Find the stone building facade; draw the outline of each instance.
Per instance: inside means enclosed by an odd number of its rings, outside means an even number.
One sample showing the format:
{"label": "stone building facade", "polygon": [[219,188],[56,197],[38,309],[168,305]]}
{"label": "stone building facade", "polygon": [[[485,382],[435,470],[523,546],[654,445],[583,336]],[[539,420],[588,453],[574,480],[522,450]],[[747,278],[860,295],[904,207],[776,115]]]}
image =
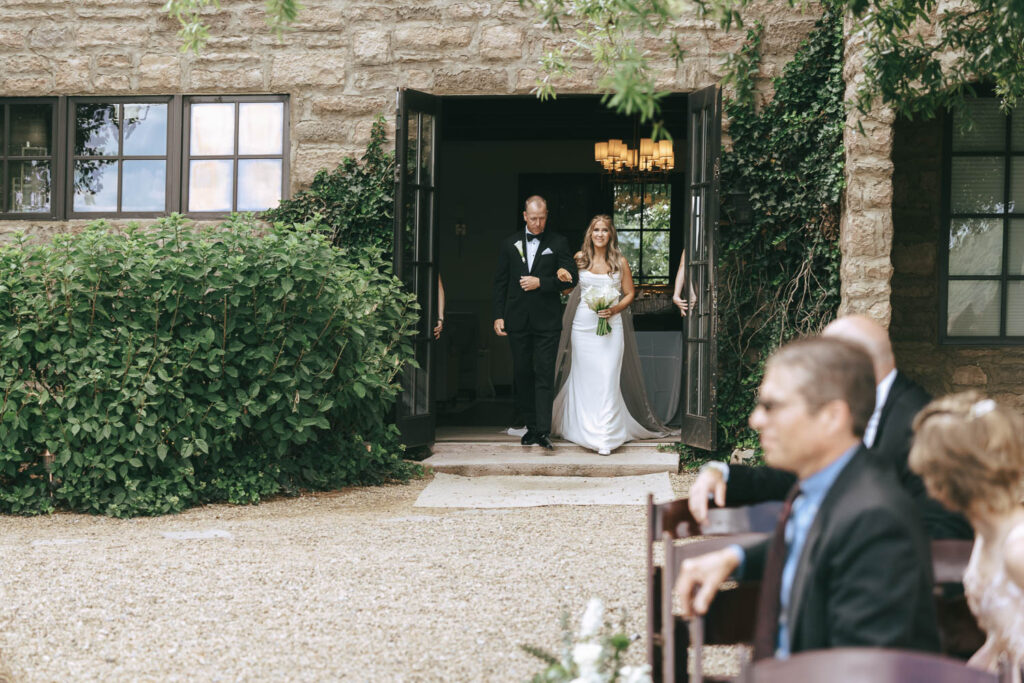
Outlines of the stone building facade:
{"label": "stone building facade", "polygon": [[[541,55],[565,38],[554,36],[515,0],[308,0],[295,27],[280,40],[266,31],[261,1],[232,2],[210,15],[210,40],[200,55],[181,52],[176,22],[160,12],[163,0],[29,0],[2,3],[4,20],[0,30],[0,98],[9,103],[18,98],[180,96],[282,96],[287,105],[282,194],[306,187],[317,171],[364,150],[374,118],[383,113],[394,131],[395,88],[410,88],[441,96],[526,96],[534,86]],[[887,111],[864,119],[863,133],[851,124],[846,133],[848,186],[842,210],[842,311],[865,313],[892,327],[903,366],[934,391],[980,385],[1021,402],[1022,372],[1016,370],[1019,353],[999,347],[961,350],[919,340],[936,338],[936,322],[926,311],[934,309],[939,217],[919,189],[935,185],[935,161],[915,142],[930,129],[898,125]],[[720,82],[724,56],[742,43],[743,32],[723,33],[704,21],[680,24],[679,37],[688,57],[683,65],[660,64],[660,85],[673,92],[688,93]],[[777,75],[812,27],[816,16],[785,3],[760,0],[748,9],[766,22],[761,74],[767,79]],[[88,220],[65,212],[53,219],[0,220],[0,240],[19,229],[40,237],[80,227]],[[560,94],[597,94],[596,75],[583,63],[575,75],[556,87]],[[849,44],[845,77],[852,90],[860,74],[856,44]],[[441,222],[442,237],[454,244],[456,216]],[[492,238],[484,230],[466,238],[486,244]],[[169,162],[168,173],[178,173],[187,159]]]}

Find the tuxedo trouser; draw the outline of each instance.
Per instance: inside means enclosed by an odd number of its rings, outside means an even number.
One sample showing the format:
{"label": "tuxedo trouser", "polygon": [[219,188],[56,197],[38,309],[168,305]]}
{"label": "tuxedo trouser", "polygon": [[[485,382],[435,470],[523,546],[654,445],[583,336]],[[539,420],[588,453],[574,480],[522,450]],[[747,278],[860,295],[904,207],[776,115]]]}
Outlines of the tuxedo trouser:
{"label": "tuxedo trouser", "polygon": [[548,331],[517,331],[508,333],[513,360],[513,371],[515,383],[515,404],[517,414],[525,419],[527,427],[530,431],[545,434],[549,433],[551,428],[555,363],[561,330]]}

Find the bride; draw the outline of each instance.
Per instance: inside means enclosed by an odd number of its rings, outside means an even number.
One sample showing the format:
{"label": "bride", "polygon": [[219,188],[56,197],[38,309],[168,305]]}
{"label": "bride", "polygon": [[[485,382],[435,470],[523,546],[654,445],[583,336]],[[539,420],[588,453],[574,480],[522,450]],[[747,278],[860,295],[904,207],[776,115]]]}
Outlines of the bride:
{"label": "bride", "polygon": [[[629,307],[635,296],[634,287],[628,263],[619,250],[615,229],[609,216],[599,214],[589,223],[581,250],[575,256],[579,270],[579,286],[571,296],[566,309],[556,368],[557,393],[553,406],[552,431],[568,440],[605,455],[630,440],[661,437],[670,432],[656,417],[647,398]],[[599,335],[599,323],[603,320],[610,328],[610,333]],[[596,300],[603,298],[612,306],[595,311],[601,305]]]}

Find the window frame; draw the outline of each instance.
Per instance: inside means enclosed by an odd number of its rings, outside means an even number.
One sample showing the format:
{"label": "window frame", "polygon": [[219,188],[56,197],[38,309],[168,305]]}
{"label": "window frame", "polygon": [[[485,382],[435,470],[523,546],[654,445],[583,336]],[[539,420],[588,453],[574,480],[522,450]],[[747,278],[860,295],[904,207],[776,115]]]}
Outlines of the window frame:
{"label": "window frame", "polygon": [[[67,97],[65,143],[65,181],[64,192],[67,219],[124,218],[156,218],[168,215],[179,210],[180,193],[176,190],[179,176],[176,166],[175,142],[180,132],[180,96],[141,95],[136,97],[128,96],[91,97],[87,96]],[[119,154],[96,158],[110,159],[118,162],[118,178],[117,201],[121,204],[124,176],[122,170],[126,156],[128,160],[147,159],[165,159],[167,164],[165,175],[165,203],[163,211],[102,211],[90,212],[74,211],[74,166],[78,157],[75,153],[75,136],[77,132],[75,109],[78,104],[144,104],[149,103],[167,103],[167,137],[166,152],[164,156],[147,155],[125,155],[123,151],[124,127],[119,127]]]}
{"label": "window frame", "polygon": [[[1009,275],[1009,245],[1011,220],[1024,220],[1024,196],[1020,202],[1021,206],[1010,212],[1009,201],[1011,191],[1013,160],[1018,159],[1024,163],[1024,147],[1019,151],[1014,152],[1012,138],[1014,113],[1024,117],[1024,107],[1019,111],[1004,115],[1004,133],[1001,151],[953,151],[953,137],[954,117],[951,112],[946,114],[943,129],[941,205],[939,233],[938,304],[938,340],[940,344],[952,346],[1024,346],[1024,335],[1007,335],[1007,306],[1009,283],[1024,282],[1024,275]],[[999,275],[949,275],[950,246],[949,241],[951,221],[956,218],[998,220],[1002,225],[1002,250]],[[1002,196],[1006,210],[1002,213],[952,212],[952,168],[954,158],[968,158],[972,157],[1001,157],[1003,164],[1003,181]],[[996,282],[999,286],[999,334],[980,336],[951,335],[948,331],[948,307],[949,283],[959,281],[982,282]]]}
{"label": "window frame", "polygon": [[[0,152],[0,221],[59,220],[63,213],[63,173],[67,165],[62,157],[61,131],[64,110],[63,97],[52,96],[50,97],[0,97],[0,106],[5,112],[0,133],[0,145],[4,145]],[[9,168],[12,158],[8,153],[10,124],[9,105],[48,104],[53,106],[51,122],[51,149],[48,158],[51,164],[50,193],[50,212],[16,212],[4,211],[9,200],[7,187]],[[12,157],[16,162],[27,158]]]}
{"label": "window frame", "polygon": [[[234,208],[228,211],[189,211],[189,182],[190,162],[194,159],[190,152],[191,122],[191,105],[196,104],[216,103],[221,104],[228,103],[235,104],[234,113],[234,136],[233,153],[229,155],[203,155],[195,158],[214,160],[232,160],[232,207],[236,207],[238,199],[238,175],[239,161],[249,159],[259,160],[280,158],[282,163],[281,184],[281,202],[289,198],[288,192],[290,173],[290,99],[288,95],[193,95],[183,97],[183,105],[181,109],[182,123],[180,164],[181,190],[179,194],[182,212],[191,217],[199,219],[217,219],[227,217],[238,210]],[[263,154],[253,155],[238,154],[240,103],[283,102],[282,123],[282,147],[280,155]]]}
{"label": "window frame", "polygon": [[[612,195],[613,219],[616,188],[622,186],[639,188],[640,192],[639,229],[624,229],[617,226],[616,231],[619,236],[620,250],[622,241],[621,233],[639,233],[639,249],[638,272],[632,274],[636,287],[672,287],[675,273],[672,268],[673,256],[673,239],[675,231],[673,225],[675,221],[677,188],[675,183],[678,173],[669,173],[655,177],[613,179],[611,191]],[[649,193],[647,188],[651,185],[667,186],[670,211],[669,228],[663,229],[647,228],[644,224],[644,199]],[[668,270],[665,275],[644,275],[644,233],[665,233],[668,238]],[[664,279],[666,282],[649,282],[644,279]]]}

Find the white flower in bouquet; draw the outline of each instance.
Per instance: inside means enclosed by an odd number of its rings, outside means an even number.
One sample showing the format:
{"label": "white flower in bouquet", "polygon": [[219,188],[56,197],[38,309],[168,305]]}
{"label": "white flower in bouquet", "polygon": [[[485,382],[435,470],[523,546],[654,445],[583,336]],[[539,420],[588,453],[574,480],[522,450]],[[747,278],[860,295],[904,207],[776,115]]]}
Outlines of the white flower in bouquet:
{"label": "white flower in bouquet", "polygon": [[588,603],[582,618],[580,627],[579,636],[580,639],[588,639],[596,635],[603,625],[604,606],[602,600],[595,598],[591,598]]}
{"label": "white flower in bouquet", "polygon": [[573,660],[578,668],[579,674],[578,678],[589,683],[603,683],[598,667],[604,648],[600,643],[588,642],[575,644],[572,651]]}
{"label": "white flower in bouquet", "polygon": [[[621,293],[613,286],[608,285],[599,287],[590,287],[583,295],[583,300],[591,310],[596,313],[600,311],[614,306],[618,301]],[[608,335],[611,331],[609,320],[605,318],[599,318],[596,334],[600,336]]]}

